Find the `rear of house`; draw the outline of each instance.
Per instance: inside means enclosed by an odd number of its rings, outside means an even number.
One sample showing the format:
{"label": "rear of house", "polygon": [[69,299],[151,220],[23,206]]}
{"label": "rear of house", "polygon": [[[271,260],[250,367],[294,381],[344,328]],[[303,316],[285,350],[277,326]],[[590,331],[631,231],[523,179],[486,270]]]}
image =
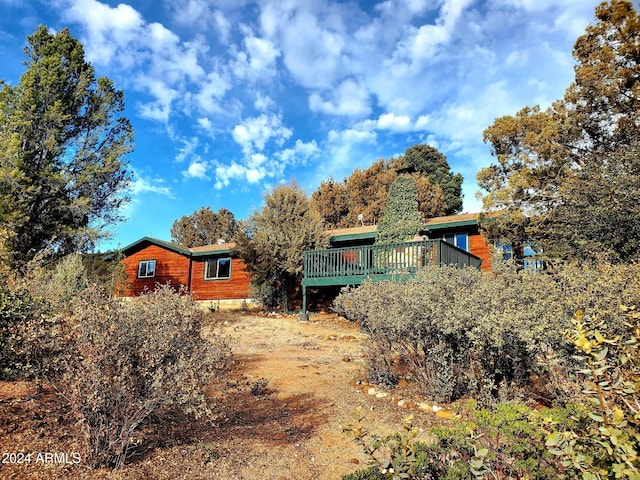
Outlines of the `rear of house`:
{"label": "rear of house", "polygon": [[183,288],[192,295],[195,300],[210,308],[239,308],[249,303],[250,276],[243,261],[234,253],[235,244],[229,243],[190,248],[149,237],[144,237],[122,249],[125,257],[123,261],[127,283],[122,296],[133,297],[155,288],[159,284],[169,284],[177,290]]}

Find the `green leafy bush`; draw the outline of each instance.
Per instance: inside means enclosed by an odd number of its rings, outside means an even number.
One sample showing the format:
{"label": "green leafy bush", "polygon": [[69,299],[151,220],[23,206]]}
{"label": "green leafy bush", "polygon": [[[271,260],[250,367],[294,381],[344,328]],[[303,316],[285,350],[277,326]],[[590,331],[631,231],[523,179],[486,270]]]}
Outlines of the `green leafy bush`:
{"label": "green leafy bush", "polygon": [[370,334],[369,375],[371,382],[391,384],[401,378],[418,382],[427,396],[437,401],[448,402],[467,396],[475,397],[481,404],[488,405],[504,399],[520,398],[526,387],[531,394],[532,378],[538,378],[535,394],[545,402],[570,401],[577,389],[567,368],[573,361],[563,335],[577,309],[598,313],[621,328],[613,307],[621,301],[640,300],[640,267],[636,265],[617,266],[603,265],[566,266],[554,274],[536,274],[496,261],[493,273],[482,273],[475,268],[428,267],[415,278],[403,283],[366,283],[355,289],[342,292],[334,302],[334,309],[347,318],[360,322],[364,330]]}
{"label": "green leafy bush", "polygon": [[546,418],[542,420],[550,430],[546,443],[552,453],[559,457],[572,476],[590,480],[609,478],[640,478],[640,313],[634,308],[622,307],[625,332],[617,336],[617,326],[612,327],[597,316],[587,317],[581,310],[577,313],[571,330],[567,332],[567,338],[578,352],[577,359],[581,366],[579,373],[585,380],[583,392],[586,398],[584,405],[576,415],[578,426],[573,426],[560,422],[554,422]]}
{"label": "green leafy bush", "polygon": [[189,414],[200,415],[208,412],[203,388],[227,365],[230,352],[226,341],[219,337],[203,338],[202,333],[203,312],[188,295],[175,294],[168,285],[133,300],[124,302],[113,298],[95,287],[90,287],[75,300],[67,326],[70,338],[74,339],[68,348],[68,366],[60,388],[68,399],[73,413],[84,431],[88,449],[87,456],[90,465],[119,467],[132,453],[134,436],[140,425],[151,415],[165,409],[178,408]]}
{"label": "green leafy bush", "polygon": [[[404,420],[401,432],[383,437],[368,431],[365,418],[358,409],[353,421],[345,430],[363,450],[371,461],[367,468],[346,476],[342,480],[415,479],[463,480],[475,478],[523,478],[543,480],[563,478],[564,469],[558,460],[545,446],[546,431],[539,426],[537,413],[524,404],[503,403],[494,408],[479,408],[476,401],[468,401],[456,408],[456,414],[449,423],[432,427],[428,432],[433,441],[415,441],[417,430],[411,423],[411,416]],[[571,417],[577,411],[572,407],[564,408],[544,409],[544,416],[558,423],[577,426]]]}
{"label": "green leafy bush", "polygon": [[370,358],[376,360],[370,364],[370,379],[375,382],[377,376],[404,378],[419,382],[427,396],[441,402],[449,402],[467,395],[475,396],[485,403],[493,403],[503,395],[511,396],[528,383],[537,361],[547,348],[555,348],[562,340],[563,321],[543,300],[560,302],[560,294],[556,284],[548,275],[535,278],[533,274],[506,269],[497,274],[484,274],[475,268],[429,267],[416,278],[405,283],[367,283],[356,289],[342,294],[336,299],[335,308],[348,318],[360,321],[364,330],[370,333]]}

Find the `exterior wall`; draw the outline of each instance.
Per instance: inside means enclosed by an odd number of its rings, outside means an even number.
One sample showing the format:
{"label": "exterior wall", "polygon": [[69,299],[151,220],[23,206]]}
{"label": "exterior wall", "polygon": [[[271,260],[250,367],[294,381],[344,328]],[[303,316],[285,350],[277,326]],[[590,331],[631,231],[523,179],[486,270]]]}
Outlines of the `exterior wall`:
{"label": "exterior wall", "polygon": [[481,270],[484,271],[491,271],[491,251],[484,239],[480,233],[475,232],[469,234],[469,243],[470,253],[482,259]]}
{"label": "exterior wall", "polygon": [[218,300],[249,299],[250,275],[246,270],[244,262],[238,258],[232,258],[231,267],[231,279],[225,279],[204,280],[205,267],[207,257],[198,257],[193,259],[192,270],[191,293],[195,300]]}
{"label": "exterior wall", "polygon": [[[157,283],[162,284],[170,283],[177,288],[180,285],[188,286],[189,258],[176,252],[151,244],[137,251],[126,257],[123,261],[127,278],[128,286],[123,296],[137,296],[144,292],[145,288],[149,290],[154,290]],[[141,279],[137,277],[138,268],[139,262],[144,260],[156,260],[156,273],[154,277]]]}

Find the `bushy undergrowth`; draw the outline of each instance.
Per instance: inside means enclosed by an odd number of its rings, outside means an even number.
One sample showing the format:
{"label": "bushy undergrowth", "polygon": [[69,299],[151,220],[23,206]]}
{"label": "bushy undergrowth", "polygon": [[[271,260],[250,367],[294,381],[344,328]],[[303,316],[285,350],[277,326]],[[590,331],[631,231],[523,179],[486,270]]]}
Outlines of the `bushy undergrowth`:
{"label": "bushy undergrowth", "polygon": [[[566,477],[566,470],[556,456],[545,445],[547,434],[538,421],[539,413],[524,404],[505,403],[493,408],[479,408],[476,401],[468,401],[456,408],[456,413],[450,423],[433,427],[428,430],[431,441],[415,441],[417,430],[411,423],[411,417],[405,418],[401,432],[382,437],[369,431],[366,419],[358,410],[355,419],[345,430],[363,450],[370,460],[368,468],[343,476],[343,480],[416,479],[459,480],[491,478],[508,479],[554,480]],[[544,415],[548,420],[565,425],[569,428],[576,428],[577,424],[572,418],[576,411],[575,406],[564,408],[544,409]]]}
{"label": "bushy undergrowth", "polygon": [[89,288],[74,303],[69,325],[74,340],[68,354],[68,367],[63,377],[62,388],[84,432],[88,446],[88,461],[94,466],[120,466],[131,453],[134,434],[144,420],[163,409],[179,408],[187,414],[199,415],[208,413],[204,387],[227,366],[230,350],[225,340],[218,337],[206,339],[202,336],[203,311],[188,296],[176,294],[169,286],[163,286],[131,302],[111,298],[96,288]]}
{"label": "bushy undergrowth", "polygon": [[190,415],[209,414],[203,388],[227,367],[231,352],[226,340],[213,334],[204,339],[202,332],[203,312],[188,295],[174,292],[168,285],[130,301],[116,298],[90,282],[80,257],[73,254],[48,267],[40,256],[34,263],[27,276],[15,278],[0,288],[0,373],[4,376],[33,376],[39,379],[48,378],[65,398],[84,435],[87,461],[91,466],[119,467],[133,451],[133,445],[145,441],[138,433],[142,423],[152,415],[178,409]]}
{"label": "bushy undergrowth", "polygon": [[475,397],[481,404],[489,405],[501,400],[518,398],[524,389],[529,387],[534,376],[539,378],[537,394],[547,401],[570,397],[573,384],[567,381],[565,365],[571,361],[563,336],[576,310],[596,311],[613,321],[619,300],[631,301],[639,297],[640,271],[637,265],[626,266],[568,267],[553,275],[518,271],[512,266],[495,262],[493,273],[482,273],[475,268],[429,267],[418,276],[404,283],[366,283],[356,289],[344,292],[335,301],[334,308],[347,318],[361,322],[362,328],[370,334],[369,377],[373,383],[392,384],[402,377],[419,382],[425,395],[437,401],[448,402],[467,396]]}

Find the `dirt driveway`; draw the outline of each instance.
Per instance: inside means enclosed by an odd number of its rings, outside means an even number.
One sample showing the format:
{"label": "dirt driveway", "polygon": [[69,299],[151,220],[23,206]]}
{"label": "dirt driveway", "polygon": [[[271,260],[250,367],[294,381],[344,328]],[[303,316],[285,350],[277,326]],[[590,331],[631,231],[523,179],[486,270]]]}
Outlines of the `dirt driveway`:
{"label": "dirt driveway", "polygon": [[[208,393],[216,407],[217,419],[193,421],[176,416],[157,418],[148,426],[148,439],[140,449],[140,454],[117,472],[89,470],[80,465],[0,465],[0,478],[212,479],[298,479],[340,479],[342,475],[365,467],[367,461],[360,449],[341,429],[351,421],[355,407],[362,406],[367,413],[367,424],[378,433],[390,433],[399,430],[403,416],[414,413],[416,425],[426,427],[437,421],[431,412],[423,412],[409,402],[409,407],[398,407],[399,391],[385,392],[364,383],[366,359],[363,347],[366,337],[356,325],[331,315],[312,316],[310,322],[300,322],[297,316],[255,316],[225,314],[215,328],[232,339],[236,362],[224,384],[212,386]],[[64,408],[53,392],[27,401],[18,401],[15,397],[32,393],[33,386],[0,385],[0,447],[14,451],[63,451],[77,448],[73,427],[64,420]],[[402,394],[412,396],[406,386]]]}

